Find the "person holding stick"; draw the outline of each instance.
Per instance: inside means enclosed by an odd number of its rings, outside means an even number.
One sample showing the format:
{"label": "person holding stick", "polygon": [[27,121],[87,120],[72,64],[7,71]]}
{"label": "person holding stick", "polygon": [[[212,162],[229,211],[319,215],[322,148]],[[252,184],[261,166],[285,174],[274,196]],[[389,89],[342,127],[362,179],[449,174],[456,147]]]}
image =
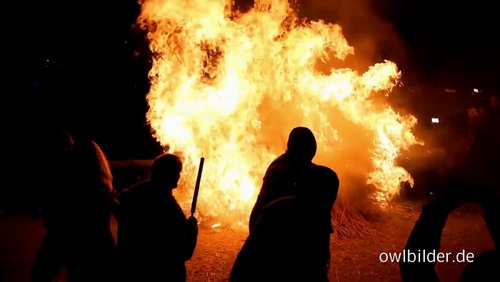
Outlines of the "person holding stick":
{"label": "person holding stick", "polygon": [[[191,258],[196,247],[198,231],[197,220],[193,215],[196,204],[194,203],[191,216],[187,218],[172,193],[177,186],[182,168],[182,163],[178,156],[171,154],[163,154],[155,159],[151,167],[149,180],[137,184],[119,193],[119,204],[117,209],[118,229],[117,243],[119,254],[122,260],[120,264],[121,281],[186,281],[186,271],[185,262]],[[198,179],[201,175],[201,166],[200,170]],[[199,188],[199,179],[196,184]]]}

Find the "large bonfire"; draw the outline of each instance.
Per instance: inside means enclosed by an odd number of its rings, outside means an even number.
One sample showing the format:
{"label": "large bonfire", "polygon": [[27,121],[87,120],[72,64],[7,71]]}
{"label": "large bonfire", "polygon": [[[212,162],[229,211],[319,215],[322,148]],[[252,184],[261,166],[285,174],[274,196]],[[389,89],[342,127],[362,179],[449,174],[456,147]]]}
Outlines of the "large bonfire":
{"label": "large bonfire", "polygon": [[[354,56],[354,50],[345,39],[339,25],[318,21],[302,22],[286,0],[256,0],[253,7],[244,13],[234,10],[231,0],[144,0],[138,22],[147,32],[154,59],[150,73],[151,87],[147,97],[150,107],[147,117],[157,139],[168,151],[182,153],[184,161],[184,171],[177,197],[185,207],[190,203],[200,157],[206,158],[198,204],[199,217],[224,225],[246,225],[250,210],[256,199],[266,167],[274,158],[285,150],[288,133],[294,126],[307,126],[315,133],[318,143],[318,152],[314,161],[332,167],[341,176],[356,174],[376,188],[373,197],[380,202],[389,200],[398,191],[401,181],[412,181],[410,174],[396,163],[399,152],[417,142],[411,130],[417,121],[412,115],[399,115],[384,99],[398,83],[401,75],[393,61],[385,61],[374,64],[362,72],[336,65],[348,56]],[[344,185],[341,190],[350,189]]]}

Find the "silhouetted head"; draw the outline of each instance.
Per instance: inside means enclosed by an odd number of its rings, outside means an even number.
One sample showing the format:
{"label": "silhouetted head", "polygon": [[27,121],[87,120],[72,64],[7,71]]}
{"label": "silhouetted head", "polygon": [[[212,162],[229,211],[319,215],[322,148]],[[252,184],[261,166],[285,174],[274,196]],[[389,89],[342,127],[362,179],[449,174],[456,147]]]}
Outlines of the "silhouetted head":
{"label": "silhouetted head", "polygon": [[317,147],[316,140],[313,133],[309,128],[303,127],[295,127],[290,133],[287,144],[287,154],[296,159],[303,161],[311,161],[316,153]]}
{"label": "silhouetted head", "polygon": [[179,157],[173,154],[163,154],[155,159],[152,165],[151,170],[151,181],[156,185],[167,188],[172,189],[176,188],[179,180],[182,169],[182,162]]}

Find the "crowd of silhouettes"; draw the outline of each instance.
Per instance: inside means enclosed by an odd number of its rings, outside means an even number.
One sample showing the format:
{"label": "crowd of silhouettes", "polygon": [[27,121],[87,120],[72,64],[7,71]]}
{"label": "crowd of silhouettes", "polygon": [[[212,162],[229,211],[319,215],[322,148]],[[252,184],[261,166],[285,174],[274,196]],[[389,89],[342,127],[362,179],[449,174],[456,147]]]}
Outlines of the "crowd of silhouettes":
{"label": "crowd of silhouettes", "polygon": [[[90,139],[75,139],[65,130],[52,132],[33,166],[37,168],[40,186],[32,191],[31,211],[33,216],[42,218],[46,232],[32,268],[32,281],[54,281],[65,269],[68,282],[82,281],[187,281],[185,261],[192,257],[197,244],[198,232],[198,221],[192,215],[187,218],[171,191],[177,187],[182,171],[182,161],[179,156],[172,154],[162,154],[153,161],[148,179],[117,192],[113,186],[113,174],[107,157],[98,144]],[[333,232],[331,213],[339,187],[339,179],[333,170],[325,166],[314,164],[312,160],[316,152],[316,140],[311,130],[304,127],[296,127],[290,132],[286,152],[271,163],[265,174],[262,187],[250,217],[250,230],[248,238],[236,259],[230,275],[230,281],[246,281],[289,280],[328,281],[328,270],[330,258],[330,236]],[[116,241],[111,232],[111,216],[117,218],[118,226]]]}
{"label": "crowd of silhouettes", "polygon": [[[117,192],[113,186],[113,175],[107,156],[95,141],[86,139],[75,139],[66,131],[51,132],[31,164],[39,185],[31,190],[30,204],[32,216],[41,218],[46,231],[33,265],[31,276],[33,282],[54,281],[65,269],[68,282],[83,281],[187,281],[186,262],[192,258],[197,244],[198,222],[194,216],[186,217],[172,192],[178,185],[183,166],[181,158],[174,154],[162,154],[153,161],[148,179]],[[313,162],[317,147],[315,136],[308,127],[296,127],[290,131],[286,151],[272,162],[266,170],[261,188],[249,218],[249,233],[232,266],[229,276],[230,282],[251,281],[329,281],[331,236],[334,231],[332,223],[332,212],[339,190],[339,179],[335,171],[328,167]],[[425,205],[408,239],[405,250],[415,252],[439,252],[442,232],[449,214],[463,204],[473,202],[481,204],[484,218],[496,247],[482,253],[462,271],[461,281],[500,281],[498,244],[500,237],[500,198],[497,184],[491,180],[490,170],[483,170],[483,178],[476,176],[477,171],[459,168],[456,177],[451,177],[432,201]],[[434,262],[400,262],[402,281],[439,281]],[[111,231],[111,216],[117,218],[118,226],[116,241]],[[470,152],[484,145],[478,134]],[[490,159],[483,157],[481,167],[487,167]]]}
{"label": "crowd of silhouettes", "polygon": [[[176,188],[182,169],[182,162],[178,156],[171,154],[161,154],[152,164],[149,180],[137,184],[118,193],[114,190],[112,171],[107,157],[95,141],[84,139],[75,140],[67,131],[57,131],[48,134],[47,142],[40,142],[45,146],[34,159],[33,172],[39,180],[39,186],[32,189],[29,199],[30,212],[34,217],[42,219],[45,230],[45,235],[36,256],[31,273],[31,281],[36,282],[54,281],[65,270],[67,282],[118,281],[186,281],[185,261],[192,257],[197,241],[197,219],[191,216],[188,220],[172,194],[172,189]],[[111,230],[111,221],[113,214],[118,221],[118,231],[116,243]]]}

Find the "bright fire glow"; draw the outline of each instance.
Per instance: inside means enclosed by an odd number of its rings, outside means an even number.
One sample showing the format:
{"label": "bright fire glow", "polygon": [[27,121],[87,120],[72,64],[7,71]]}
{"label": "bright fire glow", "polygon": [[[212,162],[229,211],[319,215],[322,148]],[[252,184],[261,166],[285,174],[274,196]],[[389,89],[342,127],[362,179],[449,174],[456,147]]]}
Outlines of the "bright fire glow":
{"label": "bright fire glow", "polygon": [[[322,22],[301,22],[286,0],[257,0],[250,11],[243,13],[233,11],[230,0],[144,0],[138,23],[147,29],[151,49],[155,55],[150,75],[151,87],[147,97],[150,107],[147,117],[156,138],[170,152],[181,152],[185,161],[181,187],[176,195],[186,208],[190,203],[200,157],[206,158],[198,203],[198,216],[222,225],[237,224],[245,226],[260,187],[262,177],[268,164],[285,149],[289,131],[296,126],[306,126],[312,129],[318,139],[318,152],[314,161],[328,165],[337,171],[342,181],[344,173],[356,171],[352,164],[362,164],[362,176],[377,189],[374,196],[378,201],[387,201],[398,191],[400,182],[412,180],[410,174],[396,164],[397,153],[417,142],[411,131],[417,120],[412,116],[401,116],[392,109],[384,99],[398,82],[401,74],[394,63],[386,61],[375,64],[361,74],[349,68],[336,68],[334,61],[341,61],[355,52],[344,37],[340,25]],[[320,70],[319,64],[328,65],[328,70]]]}

